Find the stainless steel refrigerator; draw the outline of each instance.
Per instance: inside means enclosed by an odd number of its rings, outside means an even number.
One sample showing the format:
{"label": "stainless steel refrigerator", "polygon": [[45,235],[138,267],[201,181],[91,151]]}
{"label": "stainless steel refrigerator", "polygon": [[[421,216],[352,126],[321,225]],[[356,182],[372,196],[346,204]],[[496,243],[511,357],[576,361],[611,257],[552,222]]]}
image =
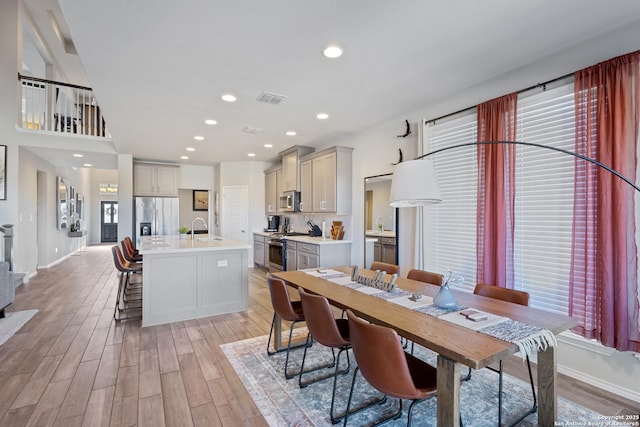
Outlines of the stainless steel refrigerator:
{"label": "stainless steel refrigerator", "polygon": [[179,198],[148,197],[135,197],[135,223],[136,243],[140,237],[146,235],[167,235],[178,234],[179,222]]}

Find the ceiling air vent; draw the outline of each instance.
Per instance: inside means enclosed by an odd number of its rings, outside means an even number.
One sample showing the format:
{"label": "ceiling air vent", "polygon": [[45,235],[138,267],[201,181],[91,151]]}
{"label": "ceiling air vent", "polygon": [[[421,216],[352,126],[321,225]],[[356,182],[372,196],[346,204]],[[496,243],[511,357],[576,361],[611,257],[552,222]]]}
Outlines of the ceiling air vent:
{"label": "ceiling air vent", "polygon": [[253,134],[257,134],[262,132],[263,130],[263,129],[250,126],[246,126],[243,128],[243,132]]}
{"label": "ceiling air vent", "polygon": [[257,97],[257,101],[275,105],[279,105],[282,102],[287,98],[287,96],[270,93],[264,92],[263,92]]}

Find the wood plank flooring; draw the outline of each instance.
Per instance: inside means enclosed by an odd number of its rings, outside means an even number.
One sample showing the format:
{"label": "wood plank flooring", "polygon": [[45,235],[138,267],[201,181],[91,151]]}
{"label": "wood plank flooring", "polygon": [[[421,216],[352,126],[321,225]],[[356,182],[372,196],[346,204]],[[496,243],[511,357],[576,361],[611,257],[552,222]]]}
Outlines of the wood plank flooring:
{"label": "wood plank flooring", "polygon": [[[109,246],[91,246],[49,269],[39,271],[38,275],[17,289],[15,302],[6,311],[38,309],[38,313],[16,334],[0,347],[0,426],[266,426],[265,421],[220,349],[220,344],[268,334],[273,313],[262,270],[250,269],[249,310],[242,312],[146,328],[141,328],[139,319],[115,323],[112,319],[117,280]],[[609,415],[637,412],[637,404],[560,375],[560,395]],[[519,375],[525,371],[519,359],[507,364],[507,370]]]}

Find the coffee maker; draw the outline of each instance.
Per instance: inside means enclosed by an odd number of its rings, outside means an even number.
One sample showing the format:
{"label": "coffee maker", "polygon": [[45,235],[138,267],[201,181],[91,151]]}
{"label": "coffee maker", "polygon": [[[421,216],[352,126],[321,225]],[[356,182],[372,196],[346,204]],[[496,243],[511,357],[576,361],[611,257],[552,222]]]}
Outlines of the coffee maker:
{"label": "coffee maker", "polygon": [[267,218],[268,223],[267,228],[265,231],[270,232],[277,232],[279,231],[280,223],[280,216],[274,215],[268,215]]}

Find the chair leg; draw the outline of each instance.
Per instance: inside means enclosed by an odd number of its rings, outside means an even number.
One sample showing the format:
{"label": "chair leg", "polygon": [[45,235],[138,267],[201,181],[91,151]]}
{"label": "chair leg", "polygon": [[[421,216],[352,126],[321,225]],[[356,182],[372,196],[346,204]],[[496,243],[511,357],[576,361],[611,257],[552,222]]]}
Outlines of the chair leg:
{"label": "chair leg", "polygon": [[[333,386],[332,393],[332,398],[330,410],[330,417],[332,424],[337,424],[345,415],[339,416],[334,415],[335,401],[336,394],[337,388],[337,383],[338,375],[344,375],[348,373],[350,369],[350,360],[348,350],[350,349],[347,347],[342,347],[338,353],[334,376]],[[347,360],[347,367],[344,371],[339,371],[340,356],[343,352],[346,354]]]}
{"label": "chair leg", "polygon": [[[304,388],[309,385],[332,377],[334,376],[334,374],[324,375],[305,382],[302,381],[302,374],[308,373],[336,366],[336,372],[338,371],[338,367],[339,363],[336,363],[335,349],[331,347],[332,353],[332,361],[327,364],[318,366],[311,369],[305,371],[304,368],[308,348],[312,346],[313,339],[312,335],[308,333],[299,375],[299,387]],[[338,355],[342,352],[341,348]],[[343,373],[349,372],[347,371],[341,372]]]}
{"label": "chair leg", "polygon": [[[353,410],[350,410],[354,387],[357,379],[357,374],[360,369],[356,366],[353,376],[346,409],[344,415],[336,419],[337,422],[341,418],[345,419],[342,425],[346,427],[348,420],[348,416],[354,414],[375,404],[380,404],[386,402],[387,397],[383,395],[382,398],[373,401],[364,405]],[[402,414],[402,400],[400,400],[400,410],[394,414],[374,424],[376,426],[390,420],[399,418]]]}
{"label": "chair leg", "polygon": [[[535,413],[537,410],[537,398],[535,390],[529,357],[526,356],[529,378],[532,392],[533,404],[531,408],[524,413],[517,419],[510,423],[509,426],[512,427],[519,423],[523,420],[529,415]],[[498,416],[499,426],[502,426],[502,399],[503,377],[503,365],[501,360],[499,366],[499,412]]]}
{"label": "chair leg", "polygon": [[[271,340],[273,333],[275,325],[276,317],[277,315],[274,313],[267,345],[267,355],[271,356],[273,355],[288,350],[286,349],[282,349],[274,351],[270,351]],[[306,345],[306,341],[305,343],[301,344],[291,347],[289,348],[294,349],[299,348]],[[293,324],[297,323],[298,322],[294,322],[292,325],[293,328]]]}

